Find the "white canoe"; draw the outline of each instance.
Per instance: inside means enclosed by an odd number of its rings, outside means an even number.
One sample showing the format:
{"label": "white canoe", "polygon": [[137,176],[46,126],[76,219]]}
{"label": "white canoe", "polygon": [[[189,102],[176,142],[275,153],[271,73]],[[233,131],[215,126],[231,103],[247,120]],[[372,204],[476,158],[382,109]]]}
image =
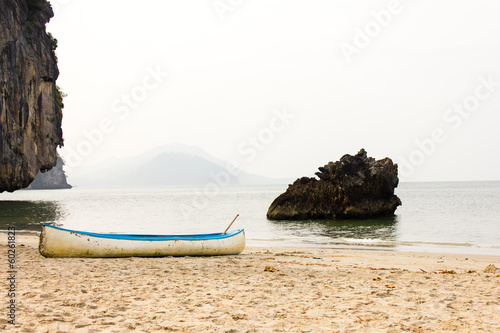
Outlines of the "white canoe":
{"label": "white canoe", "polygon": [[243,229],[224,233],[182,235],[153,235],[131,234],[107,234],[77,231],[62,228],[44,224],[40,237],[39,252],[46,257],[128,257],[137,256],[141,257],[156,256],[198,256],[233,255],[241,253],[245,247],[245,234]]}

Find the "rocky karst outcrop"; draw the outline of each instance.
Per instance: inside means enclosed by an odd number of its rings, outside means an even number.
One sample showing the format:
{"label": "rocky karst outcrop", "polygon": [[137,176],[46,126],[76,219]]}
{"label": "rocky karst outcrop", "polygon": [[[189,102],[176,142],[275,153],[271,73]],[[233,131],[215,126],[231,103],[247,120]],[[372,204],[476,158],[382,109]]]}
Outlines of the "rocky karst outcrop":
{"label": "rocky karst outcrop", "polygon": [[398,184],[397,165],[389,158],[378,160],[368,157],[365,150],[361,149],[355,156],[345,154],[337,163],[330,162],[319,170],[316,174],[320,179],[305,177],[298,179],[288,187],[287,191],[276,198],[269,208],[267,215],[268,219],[288,220],[366,218],[392,214],[401,203],[400,199],[393,193]]}
{"label": "rocky karst outcrop", "polygon": [[59,74],[54,50],[58,42],[46,33],[45,25],[53,15],[50,4],[44,0],[0,0],[0,192],[11,191],[26,187],[32,182],[39,170],[48,170],[56,164],[56,148],[63,145],[61,125],[62,113],[62,96],[55,83]]}
{"label": "rocky karst outcrop", "polygon": [[50,170],[46,172],[38,172],[38,173],[33,181],[29,186],[28,189],[70,189],[73,187],[67,183],[67,179],[65,173],[63,169],[63,160],[59,157],[57,160],[57,165]]}

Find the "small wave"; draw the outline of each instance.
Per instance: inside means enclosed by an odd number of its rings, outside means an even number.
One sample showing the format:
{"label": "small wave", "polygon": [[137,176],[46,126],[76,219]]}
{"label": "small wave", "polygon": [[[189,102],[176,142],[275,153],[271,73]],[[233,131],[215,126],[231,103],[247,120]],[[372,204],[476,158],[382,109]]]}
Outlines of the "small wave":
{"label": "small wave", "polygon": [[500,249],[500,245],[483,244],[478,244],[480,245],[476,245],[477,247],[482,248]]}
{"label": "small wave", "polygon": [[272,242],[276,241],[277,242],[281,242],[290,241],[290,239],[282,238],[247,238],[248,241],[259,241]]}
{"label": "small wave", "polygon": [[468,243],[464,243],[444,242],[435,242],[415,241],[399,241],[398,240],[397,245],[408,246],[406,245],[411,246],[420,245],[425,246],[429,245],[436,246],[443,246],[450,247],[448,246],[461,247],[471,247],[478,246],[473,244]]}
{"label": "small wave", "polygon": [[358,243],[373,244],[392,243],[394,242],[390,242],[383,240],[379,239],[361,238],[341,238],[338,240],[340,240],[347,243]]}

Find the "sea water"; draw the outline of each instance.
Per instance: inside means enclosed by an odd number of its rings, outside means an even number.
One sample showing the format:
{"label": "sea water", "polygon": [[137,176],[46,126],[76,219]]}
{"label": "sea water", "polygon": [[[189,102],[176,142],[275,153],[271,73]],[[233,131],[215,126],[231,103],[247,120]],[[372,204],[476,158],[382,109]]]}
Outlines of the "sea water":
{"label": "sea water", "polygon": [[14,225],[18,231],[37,232],[43,223],[49,223],[75,230],[119,233],[180,234],[223,232],[236,214],[240,214],[231,229],[245,228],[247,245],[269,247],[363,248],[376,249],[500,255],[500,182],[434,182],[429,183],[402,183],[395,191],[404,204],[396,210],[395,215],[376,219],[323,221],[271,221],[266,218],[267,209],[274,199],[286,190],[287,185],[237,186],[182,186],[147,188],[125,188],[99,189],[75,188],[68,190],[26,190],[0,194],[0,231]]}

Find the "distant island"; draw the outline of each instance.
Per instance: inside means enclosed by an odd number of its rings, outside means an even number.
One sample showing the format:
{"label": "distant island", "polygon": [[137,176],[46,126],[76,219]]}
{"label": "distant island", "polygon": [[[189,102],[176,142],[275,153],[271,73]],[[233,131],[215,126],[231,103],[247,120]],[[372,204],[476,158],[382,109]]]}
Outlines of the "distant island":
{"label": "distant island", "polygon": [[67,179],[63,167],[64,164],[62,159],[59,156],[57,159],[56,166],[50,170],[46,172],[38,172],[33,181],[28,187],[27,189],[70,189],[73,187],[67,183]]}
{"label": "distant island", "polygon": [[399,182],[397,170],[398,166],[389,158],[378,160],[367,156],[366,150],[362,149],[354,156],[347,154],[335,163],[331,162],[320,168],[316,175],[320,179],[304,177],[298,179],[288,187],[287,191],[276,198],[269,208],[267,215],[268,219],[283,220],[332,219],[367,218],[392,214],[401,203],[400,199],[393,193]]}

